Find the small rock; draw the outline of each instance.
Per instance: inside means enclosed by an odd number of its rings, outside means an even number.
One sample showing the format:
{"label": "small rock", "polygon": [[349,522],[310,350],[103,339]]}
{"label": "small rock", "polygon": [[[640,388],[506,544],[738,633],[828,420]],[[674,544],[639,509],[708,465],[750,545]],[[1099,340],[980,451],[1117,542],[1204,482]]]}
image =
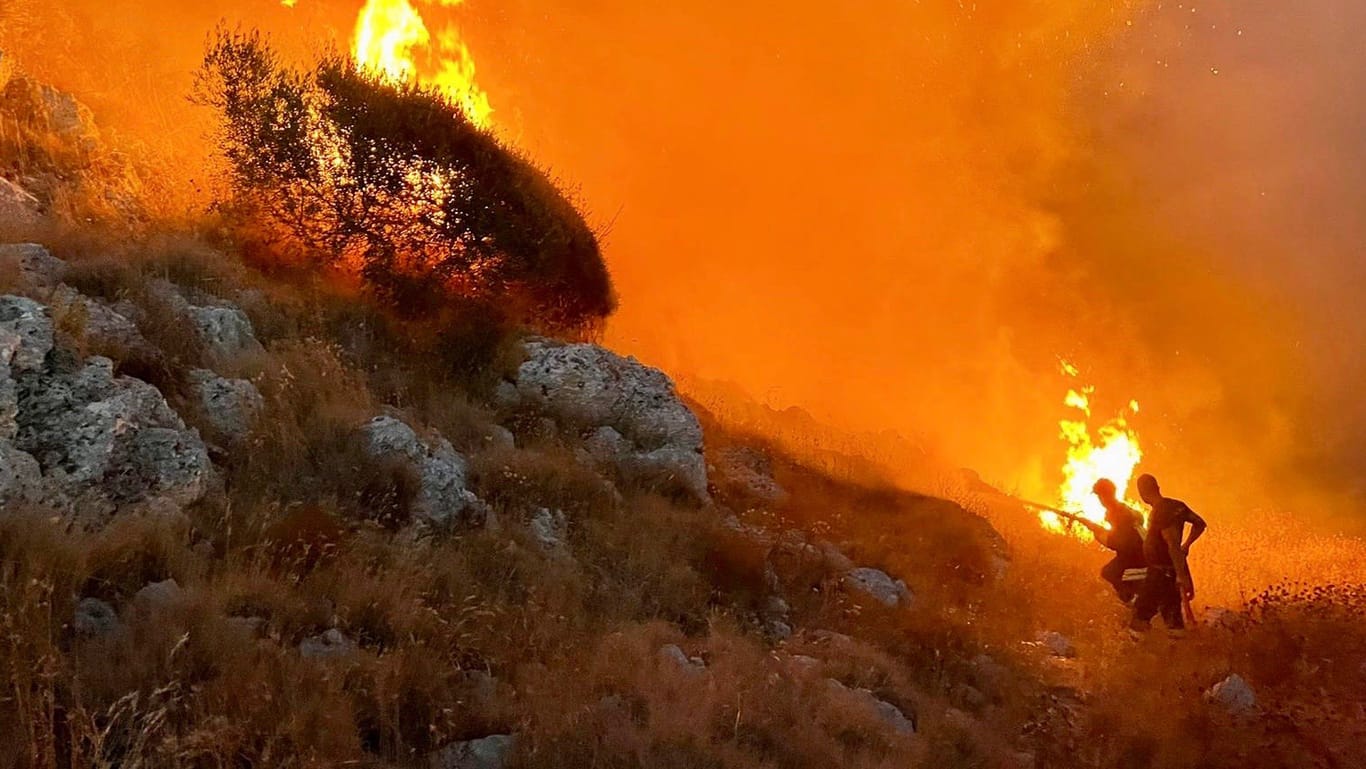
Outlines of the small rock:
{"label": "small rock", "polygon": [[901,709],[879,698],[868,689],[851,689],[835,679],[827,679],[827,686],[832,696],[846,700],[874,714],[896,733],[902,736],[913,736],[917,728],[912,716],[908,717]]}
{"label": "small rock", "polygon": [[502,769],[506,766],[509,755],[515,747],[516,741],[514,735],[493,735],[484,738],[451,744],[432,755],[430,761],[431,769]]}
{"label": "small rock", "polygon": [[678,645],[670,644],[660,648],[659,655],[662,660],[674,665],[681,671],[689,675],[699,675],[705,671],[706,667],[704,662],[698,658],[689,658]]}
{"label": "small rock", "polygon": [[881,719],[897,733],[903,736],[910,736],[916,734],[916,726],[900,709],[888,702],[875,698],[872,693],[865,690],[861,690],[874,699],[873,705]]}
{"label": "small rock", "polygon": [[1059,633],[1051,631],[1045,631],[1039,633],[1036,637],[1037,642],[1043,646],[1052,656],[1060,658],[1072,658],[1076,656],[1076,651],[1070,639]]}
{"label": "small rock", "polygon": [[748,447],[736,447],[721,451],[717,461],[717,470],[722,484],[731,491],[766,504],[779,505],[787,500],[789,494],[773,479],[773,466],[771,458],[761,450]]}
{"label": "small rock", "polygon": [[1222,681],[1216,684],[1205,693],[1206,700],[1222,706],[1232,714],[1244,714],[1254,710],[1259,706],[1254,692],[1248,683],[1238,674],[1232,674]]}
{"label": "small rock", "polygon": [[838,546],[829,542],[821,542],[818,546],[821,552],[828,570],[835,573],[842,573],[854,570],[857,566],[843,552]]}
{"label": "small rock", "polygon": [[501,425],[494,424],[489,428],[485,437],[485,441],[488,448],[500,451],[509,451],[516,448],[516,442],[514,434],[509,430]]}
{"label": "small rock", "polygon": [[447,440],[438,436],[431,442],[423,441],[409,425],[392,417],[379,415],[361,428],[367,454],[375,458],[400,458],[411,466],[421,485],[413,512],[429,524],[443,526],[459,521],[468,523],[474,518],[483,519],[481,502],[467,487],[468,466],[464,457],[457,453]]}
{"label": "small rock", "polygon": [[1036,757],[1034,753],[1025,751],[1021,751],[1013,754],[1012,758],[1014,763],[1013,769],[1035,769],[1036,763]]}
{"label": "small rock", "polygon": [[529,521],[529,527],[533,537],[542,550],[549,554],[558,555],[567,555],[568,522],[565,514],[558,510],[553,511],[547,508],[539,508]]}
{"label": "small rock", "polygon": [[512,389],[500,390],[499,398],[552,415],[561,427],[581,434],[597,429],[594,438],[605,435],[600,428],[610,427],[619,439],[619,460],[606,458],[612,446],[588,447],[599,461],[616,465],[623,478],[652,487],[681,489],[700,501],[709,499],[701,423],[678,395],[673,383],[665,373],[592,344],[567,344],[536,338],[524,344],[529,358],[520,366]]}
{"label": "small rock", "polygon": [[189,372],[190,387],[206,420],[216,433],[232,444],[240,443],[247,438],[259,415],[264,409],[264,401],[259,391],[250,381],[239,379],[226,379],[209,370],[195,369]]}
{"label": "small rock", "polygon": [[844,583],[847,587],[866,594],[888,608],[893,608],[903,605],[909,605],[912,599],[912,595],[904,582],[893,578],[881,570],[865,567],[854,569],[845,575]]}
{"label": "small rock", "polygon": [[229,306],[191,306],[187,307],[188,314],[208,354],[212,357],[226,359],[243,354],[261,352],[263,348],[256,338],[250,320],[241,309]]}
{"label": "small rock", "polygon": [[184,599],[184,592],[175,579],[168,579],[160,582],[149,583],[134,594],[131,604],[139,610],[154,612],[164,611],[177,605]]}
{"label": "small rock", "polygon": [[979,654],[972,659],[969,679],[972,687],[987,696],[988,699],[998,700],[1003,697],[1010,678],[1010,674],[1007,668],[999,663],[992,656],[985,654]]}
{"label": "small rock", "polygon": [[786,619],[790,612],[790,606],[781,596],[775,595],[770,595],[765,602],[764,611],[765,615],[774,619]]}
{"label": "small rock", "polygon": [[821,668],[821,662],[816,658],[806,655],[798,655],[788,657],[788,667],[795,674],[800,676],[813,675],[819,672]]}
{"label": "small rock", "polygon": [[304,640],[299,644],[299,652],[302,657],[318,659],[331,659],[348,656],[356,651],[356,644],[349,639],[339,629],[333,628],[321,634]]}
{"label": "small rock", "polygon": [[784,641],[790,639],[793,634],[793,630],[790,624],[784,621],[778,620],[771,620],[766,624],[765,629],[768,636],[776,641]]}
{"label": "small rock", "polygon": [[73,618],[72,627],[80,636],[97,637],[106,636],[116,631],[119,626],[119,620],[116,612],[107,602],[94,598],[83,598],[78,602]]}

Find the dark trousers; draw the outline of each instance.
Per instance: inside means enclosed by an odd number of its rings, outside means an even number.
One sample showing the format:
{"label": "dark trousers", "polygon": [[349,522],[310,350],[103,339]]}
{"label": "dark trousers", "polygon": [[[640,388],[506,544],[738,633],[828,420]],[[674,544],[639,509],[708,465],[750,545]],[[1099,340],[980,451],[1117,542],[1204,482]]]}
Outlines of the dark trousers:
{"label": "dark trousers", "polygon": [[1100,573],[1103,579],[1111,584],[1122,602],[1127,603],[1132,600],[1138,591],[1139,582],[1125,582],[1123,579],[1127,566],[1117,555],[1103,567]]}
{"label": "dark trousers", "polygon": [[1185,625],[1181,598],[1174,569],[1149,566],[1146,577],[1140,589],[1135,603],[1134,616],[1135,620],[1142,623],[1149,623],[1155,615],[1160,613],[1168,629],[1184,629]]}

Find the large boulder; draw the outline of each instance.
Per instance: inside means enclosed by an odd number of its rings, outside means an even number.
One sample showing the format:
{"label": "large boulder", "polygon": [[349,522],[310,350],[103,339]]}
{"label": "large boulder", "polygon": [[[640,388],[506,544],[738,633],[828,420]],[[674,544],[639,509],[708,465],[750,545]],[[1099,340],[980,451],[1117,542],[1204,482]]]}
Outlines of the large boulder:
{"label": "large boulder", "polygon": [[0,109],[29,129],[39,133],[51,135],[84,149],[92,149],[98,144],[99,134],[92,112],[72,95],[24,76],[13,76],[0,93]]}
{"label": "large boulder", "polygon": [[53,354],[40,369],[24,369],[17,375],[18,397],[16,448],[32,456],[41,467],[44,490],[42,503],[76,515],[87,522],[101,522],[111,514],[122,509],[178,510],[203,498],[213,472],[203,441],[173,411],[156,388],[137,379],[114,376],[112,360],[95,356],[82,364],[65,354]]}
{"label": "large boulder", "polygon": [[698,419],[679,397],[671,380],[662,372],[593,344],[566,344],[538,338],[526,343],[527,360],[519,367],[515,380],[500,389],[500,397],[511,405],[538,409],[550,415],[560,426],[590,437],[590,452],[596,461],[616,465],[624,475],[648,483],[668,482],[699,499],[707,499],[707,472],[702,453],[703,435]]}
{"label": "large boulder", "polygon": [[397,460],[406,463],[412,470],[420,485],[413,513],[425,523],[441,526],[470,521],[480,513],[483,504],[468,488],[468,463],[445,438],[438,436],[429,441],[422,438],[408,424],[389,416],[378,416],[361,427],[364,449],[374,459]]}

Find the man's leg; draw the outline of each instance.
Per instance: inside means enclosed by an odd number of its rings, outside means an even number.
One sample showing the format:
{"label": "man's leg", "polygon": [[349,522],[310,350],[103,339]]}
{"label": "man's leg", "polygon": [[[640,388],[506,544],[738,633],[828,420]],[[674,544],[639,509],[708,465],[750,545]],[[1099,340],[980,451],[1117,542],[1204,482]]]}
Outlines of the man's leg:
{"label": "man's leg", "polygon": [[1132,599],[1134,592],[1130,586],[1123,581],[1124,570],[1118,555],[1102,568],[1101,573],[1102,578],[1111,584],[1122,602],[1127,603]]}
{"label": "man's leg", "polygon": [[1150,568],[1139,590],[1137,598],[1134,604],[1134,612],[1130,627],[1131,631],[1138,633],[1146,632],[1150,628],[1152,618],[1157,615],[1162,606],[1163,586],[1165,575],[1165,570],[1157,568]]}
{"label": "man's leg", "polygon": [[1163,598],[1160,609],[1164,623],[1172,637],[1182,637],[1185,633],[1185,626],[1183,606],[1179,587],[1173,577],[1169,589],[1164,590]]}

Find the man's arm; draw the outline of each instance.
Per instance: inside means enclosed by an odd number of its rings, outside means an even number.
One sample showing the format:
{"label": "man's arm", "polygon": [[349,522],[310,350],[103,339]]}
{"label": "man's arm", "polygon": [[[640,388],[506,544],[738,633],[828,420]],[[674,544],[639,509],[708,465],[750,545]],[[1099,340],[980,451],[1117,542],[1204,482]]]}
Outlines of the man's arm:
{"label": "man's arm", "polygon": [[1091,531],[1097,541],[1106,547],[1110,547],[1109,540],[1110,529],[1087,519],[1079,518],[1075,521]]}
{"label": "man's arm", "polygon": [[1186,512],[1185,519],[1191,523],[1191,530],[1189,535],[1182,548],[1184,554],[1188,554],[1191,547],[1195,541],[1203,535],[1207,528],[1207,524],[1203,518],[1187,507]]}
{"label": "man's arm", "polygon": [[1161,530],[1161,534],[1167,544],[1173,564],[1177,573],[1177,581],[1183,597],[1188,601],[1195,596],[1192,578],[1187,564],[1186,555],[1181,543],[1182,526],[1179,522]]}

